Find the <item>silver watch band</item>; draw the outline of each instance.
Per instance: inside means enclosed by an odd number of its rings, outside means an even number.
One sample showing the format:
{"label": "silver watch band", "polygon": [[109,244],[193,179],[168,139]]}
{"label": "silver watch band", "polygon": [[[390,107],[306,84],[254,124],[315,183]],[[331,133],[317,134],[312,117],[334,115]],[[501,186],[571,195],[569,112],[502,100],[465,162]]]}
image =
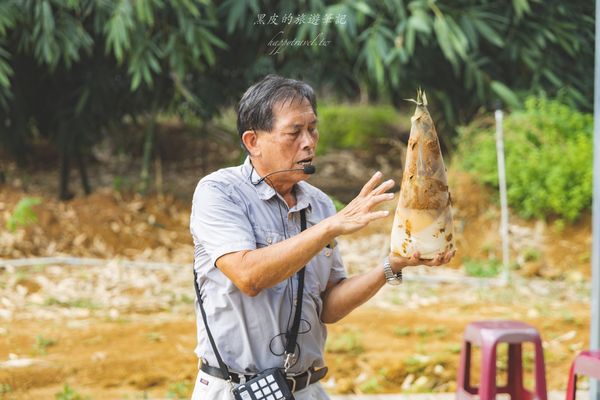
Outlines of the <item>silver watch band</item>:
{"label": "silver watch band", "polygon": [[391,285],[398,285],[402,283],[402,274],[401,269],[399,272],[395,273],[392,271],[388,256],[386,257],[383,262],[383,267],[386,280],[387,283]]}

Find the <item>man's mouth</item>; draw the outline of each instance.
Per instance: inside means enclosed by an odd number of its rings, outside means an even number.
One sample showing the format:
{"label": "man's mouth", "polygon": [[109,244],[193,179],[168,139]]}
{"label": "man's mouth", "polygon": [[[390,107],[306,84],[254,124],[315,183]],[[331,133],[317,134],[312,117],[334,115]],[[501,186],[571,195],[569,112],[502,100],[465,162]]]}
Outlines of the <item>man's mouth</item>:
{"label": "man's mouth", "polygon": [[297,162],[297,164],[298,164],[304,167],[304,166],[311,165],[313,158],[311,157],[304,159]]}

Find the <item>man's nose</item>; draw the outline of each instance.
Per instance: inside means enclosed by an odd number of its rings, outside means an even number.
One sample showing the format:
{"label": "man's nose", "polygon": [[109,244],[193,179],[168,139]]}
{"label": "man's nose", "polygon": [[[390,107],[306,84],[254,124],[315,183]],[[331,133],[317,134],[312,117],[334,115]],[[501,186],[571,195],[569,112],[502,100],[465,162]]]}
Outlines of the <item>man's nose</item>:
{"label": "man's nose", "polygon": [[318,134],[312,133],[307,129],[306,128],[303,132],[302,139],[302,148],[314,148],[316,144],[317,140]]}

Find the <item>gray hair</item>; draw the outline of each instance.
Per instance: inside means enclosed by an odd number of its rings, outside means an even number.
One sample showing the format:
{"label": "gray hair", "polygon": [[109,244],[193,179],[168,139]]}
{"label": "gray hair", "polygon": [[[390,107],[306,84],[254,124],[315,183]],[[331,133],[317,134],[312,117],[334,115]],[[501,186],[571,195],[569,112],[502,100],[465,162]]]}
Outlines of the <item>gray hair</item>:
{"label": "gray hair", "polygon": [[[251,86],[243,95],[239,103],[237,117],[237,129],[241,140],[243,133],[248,130],[263,130],[269,132],[272,130],[274,120],[273,113],[273,106],[279,103],[285,104],[287,102],[301,101],[306,98],[311,105],[314,113],[317,114],[316,96],[311,86],[306,83],[297,80],[284,78],[276,75],[267,75],[265,78]],[[242,147],[245,147],[242,140]]]}

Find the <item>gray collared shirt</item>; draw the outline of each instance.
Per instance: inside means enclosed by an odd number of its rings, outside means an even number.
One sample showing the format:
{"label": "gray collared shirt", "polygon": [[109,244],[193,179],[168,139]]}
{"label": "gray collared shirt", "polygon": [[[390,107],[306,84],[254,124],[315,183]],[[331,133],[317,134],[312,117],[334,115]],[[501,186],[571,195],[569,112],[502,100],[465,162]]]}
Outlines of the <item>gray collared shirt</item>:
{"label": "gray collared shirt", "polygon": [[[297,276],[290,278],[251,297],[242,293],[215,265],[216,260],[225,254],[268,246],[298,234],[300,230],[300,210],[306,210],[307,228],[336,213],[333,202],[323,192],[306,182],[300,182],[294,186],[297,203],[290,210],[280,195],[265,182],[255,184],[260,178],[247,158],[243,165],[219,170],[201,179],[194,193],[190,223],[195,248],[194,267],[198,274],[198,282],[210,329],[222,358],[233,373],[255,373],[268,368],[283,366],[284,359],[285,333],[293,319],[292,300],[297,295]],[[298,338],[299,359],[289,372],[296,373],[324,365],[323,354],[326,337],[326,328],[320,318],[323,305],[321,295],[329,282],[338,282],[346,277],[339,250],[335,245],[323,248],[306,266],[305,285],[302,310],[302,321]],[[195,352],[213,366],[218,366],[198,308],[196,309],[198,342]]]}

